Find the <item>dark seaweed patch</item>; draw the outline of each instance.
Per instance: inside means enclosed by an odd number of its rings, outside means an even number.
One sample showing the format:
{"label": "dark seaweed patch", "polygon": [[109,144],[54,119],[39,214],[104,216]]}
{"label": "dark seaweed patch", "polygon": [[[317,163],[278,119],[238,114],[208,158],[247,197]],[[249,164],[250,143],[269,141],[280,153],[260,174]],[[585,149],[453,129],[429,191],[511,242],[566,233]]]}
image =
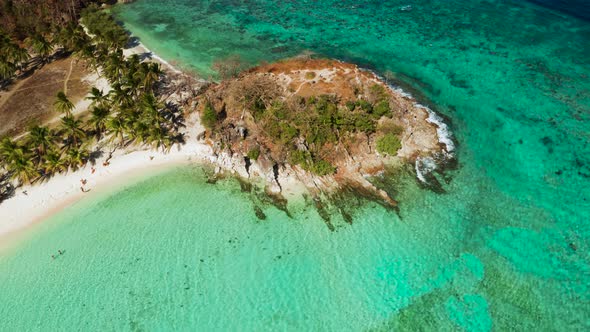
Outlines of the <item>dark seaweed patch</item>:
{"label": "dark seaweed patch", "polygon": [[260,207],[256,205],[254,205],[254,210],[256,217],[260,220],[266,220],[267,216],[266,215]]}

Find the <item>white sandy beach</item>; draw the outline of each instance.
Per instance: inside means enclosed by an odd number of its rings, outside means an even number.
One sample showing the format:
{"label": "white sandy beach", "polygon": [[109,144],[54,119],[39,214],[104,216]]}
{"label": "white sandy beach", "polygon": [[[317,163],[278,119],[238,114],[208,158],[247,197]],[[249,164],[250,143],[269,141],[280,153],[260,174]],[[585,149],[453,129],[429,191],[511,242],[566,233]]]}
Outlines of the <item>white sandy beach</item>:
{"label": "white sandy beach", "polygon": [[138,44],[132,48],[130,48],[123,50],[124,56],[128,57],[134,54],[142,55],[146,55],[148,59],[155,62],[159,62],[164,68],[169,70],[175,73],[181,73],[181,71],[176,68],[171,64],[165,60],[154,53],[139,41]]}
{"label": "white sandy beach", "polygon": [[[187,133],[187,143],[181,146],[175,145],[170,152],[165,153],[160,150],[139,150],[135,151],[119,150],[114,153],[107,166],[103,166],[103,162],[108,158],[108,151],[97,161],[94,167],[89,163],[83,168],[75,172],[70,171],[64,174],[57,174],[46,182],[23,186],[16,190],[15,195],[0,204],[0,238],[47,218],[52,214],[73,203],[96,190],[117,185],[117,180],[125,180],[130,176],[137,176],[168,165],[178,165],[207,160],[211,155],[212,149],[207,145],[196,141],[194,134],[198,132],[199,128],[198,124],[192,124],[191,132]],[[82,192],[82,178],[88,182],[83,186],[86,193]],[[94,174],[92,168],[96,169]]]}

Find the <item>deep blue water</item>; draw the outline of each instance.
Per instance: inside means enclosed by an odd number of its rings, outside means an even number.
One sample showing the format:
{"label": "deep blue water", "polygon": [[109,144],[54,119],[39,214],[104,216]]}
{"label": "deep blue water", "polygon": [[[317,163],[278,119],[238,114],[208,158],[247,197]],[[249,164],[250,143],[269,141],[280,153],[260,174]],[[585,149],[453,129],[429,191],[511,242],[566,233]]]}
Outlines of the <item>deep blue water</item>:
{"label": "deep blue water", "polygon": [[531,2],[561,12],[589,21],[590,21],[590,1],[586,0],[528,0]]}

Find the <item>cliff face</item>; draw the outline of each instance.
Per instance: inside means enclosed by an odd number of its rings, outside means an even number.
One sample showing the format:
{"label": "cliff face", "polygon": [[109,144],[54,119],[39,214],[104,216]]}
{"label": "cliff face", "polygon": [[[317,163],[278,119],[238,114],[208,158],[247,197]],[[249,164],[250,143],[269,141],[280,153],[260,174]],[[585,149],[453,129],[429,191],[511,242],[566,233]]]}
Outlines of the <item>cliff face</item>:
{"label": "cliff face", "polygon": [[235,170],[246,177],[255,176],[266,179],[268,191],[280,192],[296,182],[313,194],[334,193],[342,189],[353,190],[374,198],[387,206],[396,206],[396,201],[385,192],[377,188],[366,179],[382,173],[386,167],[401,167],[405,164],[414,164],[422,181],[427,181],[427,174],[420,174],[425,169],[420,165],[451,158],[452,145],[441,143],[446,141],[444,124],[436,122],[431,111],[420,105],[410,96],[400,91],[392,89],[376,76],[353,65],[331,60],[308,60],[294,59],[255,68],[235,78],[210,87],[199,99],[198,106],[203,124],[208,128],[208,137],[220,157],[219,162],[223,167]]}

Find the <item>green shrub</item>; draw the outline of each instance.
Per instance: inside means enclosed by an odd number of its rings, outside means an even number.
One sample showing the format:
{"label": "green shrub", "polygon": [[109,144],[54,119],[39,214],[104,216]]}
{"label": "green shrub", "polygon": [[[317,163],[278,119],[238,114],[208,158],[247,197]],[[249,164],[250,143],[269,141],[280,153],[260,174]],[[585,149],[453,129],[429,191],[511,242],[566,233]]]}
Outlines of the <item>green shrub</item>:
{"label": "green shrub", "polygon": [[390,113],[390,106],[388,101],[384,100],[383,100],[379,102],[373,107],[373,114],[379,118]]}
{"label": "green shrub", "polygon": [[217,112],[214,109],[210,102],[207,102],[203,111],[201,115],[201,122],[206,129],[212,130],[215,126],[217,122],[218,118]]}
{"label": "green shrub", "polygon": [[346,105],[347,110],[350,112],[354,111],[356,107],[356,103],[352,101],[347,101],[345,105]]}
{"label": "green shrub", "polygon": [[342,110],[338,112],[334,118],[334,124],[337,129],[341,131],[346,132],[354,131],[355,129],[355,119],[353,114],[352,114]]}
{"label": "green shrub", "polygon": [[280,134],[280,138],[281,142],[285,143],[289,142],[293,139],[298,136],[298,130],[294,127],[285,122],[281,122],[280,125],[280,129],[281,133]]}
{"label": "green shrub", "polygon": [[274,102],[270,109],[271,112],[277,119],[282,120],[287,119],[289,115],[289,111],[283,103],[279,102]]}
{"label": "green shrub", "polygon": [[361,114],[359,114],[355,117],[354,122],[354,126],[357,131],[368,133],[372,133],[375,132],[376,126],[375,122],[370,118],[365,115]]}
{"label": "green shrub", "polygon": [[259,121],[264,115],[266,111],[266,105],[259,97],[252,102],[251,107],[251,111],[255,120]]}
{"label": "green shrub", "polygon": [[274,120],[266,120],[264,124],[264,129],[267,134],[274,140],[276,141],[280,139],[281,137],[281,128],[279,122]]}
{"label": "green shrub", "polygon": [[315,162],[314,162],[308,170],[315,174],[321,176],[329,175],[330,174],[334,174],[336,170],[336,168],[328,162],[324,160],[319,160]]}
{"label": "green shrub", "polygon": [[307,163],[309,156],[307,152],[299,150],[292,150],[289,156],[289,163],[293,165],[300,165],[304,167],[305,170],[305,166]]}
{"label": "green shrub", "polygon": [[319,125],[315,125],[311,130],[305,138],[308,143],[318,144],[322,145],[329,142],[334,143],[339,139],[333,129],[329,126]]}
{"label": "green shrub", "polygon": [[365,100],[361,99],[360,98],[357,102],[357,106],[358,106],[367,113],[372,113],[373,109],[373,107],[371,103]]}
{"label": "green shrub", "polygon": [[252,160],[256,160],[259,158],[260,154],[260,148],[259,146],[255,146],[248,151],[247,156],[248,158]]}
{"label": "green shrub", "polygon": [[315,111],[319,114],[334,113],[337,109],[337,100],[332,96],[326,95],[322,95],[317,98],[310,97],[308,105],[315,105]]}
{"label": "green shrub", "polygon": [[369,87],[369,99],[374,102],[377,102],[386,98],[387,94],[385,88],[381,85],[377,84],[373,84],[373,85]]}
{"label": "green shrub", "polygon": [[377,151],[383,154],[396,155],[398,150],[401,148],[401,142],[398,136],[394,134],[388,133],[378,139],[376,145]]}
{"label": "green shrub", "polygon": [[284,121],[277,121],[273,119],[268,119],[270,120],[265,121],[264,128],[265,132],[274,140],[280,143],[285,144],[289,142],[294,138],[298,136],[299,132],[298,132],[297,128]]}
{"label": "green shrub", "polygon": [[315,78],[316,77],[316,73],[314,72],[308,72],[305,74],[305,78],[308,80],[311,80]]}

